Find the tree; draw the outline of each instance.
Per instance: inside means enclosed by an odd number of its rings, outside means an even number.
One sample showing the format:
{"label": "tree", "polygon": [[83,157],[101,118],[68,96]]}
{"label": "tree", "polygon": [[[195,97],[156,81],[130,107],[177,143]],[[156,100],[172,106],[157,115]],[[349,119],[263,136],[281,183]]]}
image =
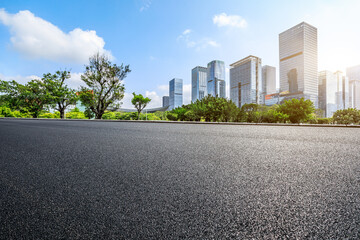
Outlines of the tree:
{"label": "tree", "polygon": [[78,98],[75,90],[71,89],[65,84],[65,80],[70,78],[71,76],[69,71],[58,71],[54,74],[49,74],[51,73],[44,74],[42,79],[45,87],[49,94],[51,99],[51,106],[60,112],[60,118],[63,119],[66,108],[71,104],[75,104]]}
{"label": "tree", "polygon": [[111,63],[106,55],[101,55],[98,53],[89,58],[89,64],[86,68],[85,73],[80,77],[85,83],[88,87],[81,87],[80,98],[83,104],[91,110],[95,115],[95,119],[101,119],[105,111],[110,105],[114,105],[121,100],[124,96],[124,91],[125,89],[122,81],[127,75],[131,70],[129,69],[129,65],[123,66],[123,64],[120,66]]}
{"label": "tree", "polygon": [[51,97],[46,90],[44,83],[40,80],[35,79],[30,81],[24,85],[20,84],[13,80],[9,82],[3,81],[0,82],[1,87],[0,88],[2,93],[6,93],[0,97],[7,103],[7,104],[11,109],[15,109],[19,110],[24,113],[28,112],[33,118],[37,118],[47,105],[51,103]]}
{"label": "tree", "polygon": [[145,99],[142,94],[136,95],[134,91],[133,93],[133,97],[134,96],[131,101],[133,105],[134,105],[137,110],[138,114],[138,121],[140,118],[140,114],[143,109],[144,109],[151,100],[151,99],[147,97]]}
{"label": "tree", "polygon": [[314,113],[315,108],[314,107],[313,102],[310,100],[306,100],[303,98],[299,99],[293,99],[285,101],[284,103],[279,106],[278,111],[284,114],[288,115],[289,119],[292,123],[298,123],[303,122],[311,118],[311,114]]}

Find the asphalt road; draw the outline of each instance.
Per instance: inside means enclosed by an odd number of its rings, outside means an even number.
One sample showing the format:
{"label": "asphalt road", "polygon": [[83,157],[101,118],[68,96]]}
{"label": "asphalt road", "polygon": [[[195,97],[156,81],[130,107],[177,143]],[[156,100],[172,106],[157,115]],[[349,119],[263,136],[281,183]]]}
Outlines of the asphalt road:
{"label": "asphalt road", "polygon": [[360,129],[303,127],[208,125],[121,122],[0,120],[0,239],[230,239],[360,239]]}

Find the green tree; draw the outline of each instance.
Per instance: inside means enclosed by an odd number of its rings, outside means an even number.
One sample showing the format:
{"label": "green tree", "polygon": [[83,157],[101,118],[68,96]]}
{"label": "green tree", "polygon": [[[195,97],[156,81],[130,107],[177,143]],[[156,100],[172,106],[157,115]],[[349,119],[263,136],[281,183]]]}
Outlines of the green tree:
{"label": "green tree", "polygon": [[140,114],[141,112],[147,105],[151,100],[151,99],[147,97],[145,99],[142,94],[136,95],[134,91],[133,93],[133,97],[131,101],[133,105],[134,105],[137,110],[138,116],[138,121],[140,118]]}
{"label": "green tree", "polygon": [[360,110],[359,110],[352,108],[348,108],[350,109],[338,110],[333,114],[333,121],[338,124],[346,124],[344,125],[353,124],[359,124],[360,122]]}
{"label": "green tree", "polygon": [[105,111],[110,105],[116,108],[120,105],[117,104],[124,96],[124,91],[125,89],[122,81],[127,75],[131,70],[129,69],[129,65],[123,66],[125,65],[117,66],[116,64],[112,64],[109,60],[105,55],[101,55],[97,53],[89,59],[89,64],[86,68],[85,73],[80,77],[85,83],[88,87],[81,87],[80,98],[83,104],[91,110],[95,115],[95,119],[101,119]]}
{"label": "green tree", "polygon": [[299,99],[293,99],[285,101],[284,103],[279,106],[278,111],[289,116],[289,119],[291,123],[297,123],[304,122],[311,118],[313,113],[315,109],[312,101],[310,100],[306,100],[303,98]]}
{"label": "green tree", "polygon": [[1,81],[0,86],[1,92],[5,94],[0,97],[11,109],[16,109],[21,111],[23,113],[29,113],[33,118],[37,118],[42,111],[51,103],[51,97],[46,90],[44,83],[40,80],[35,79],[30,81],[24,85],[20,84],[15,81]]}
{"label": "green tree", "polygon": [[44,74],[42,79],[45,87],[50,97],[51,101],[51,106],[55,109],[60,112],[60,118],[63,119],[66,108],[71,104],[75,104],[78,98],[76,91],[70,88],[65,84],[65,80],[70,78],[71,76],[69,71],[58,71],[54,74],[48,73]]}

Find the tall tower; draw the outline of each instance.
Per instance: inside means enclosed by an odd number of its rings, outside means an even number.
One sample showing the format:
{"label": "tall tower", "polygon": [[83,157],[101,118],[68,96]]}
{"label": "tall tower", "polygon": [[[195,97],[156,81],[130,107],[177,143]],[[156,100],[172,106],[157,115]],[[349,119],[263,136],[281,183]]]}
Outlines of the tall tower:
{"label": "tall tower", "polygon": [[198,99],[200,100],[207,95],[207,68],[199,66],[198,66],[192,69],[192,102],[194,102]]}
{"label": "tall tower", "polygon": [[261,59],[257,57],[253,56],[249,56],[230,65],[230,98],[239,108],[245,104],[253,103],[260,104],[264,104],[264,98],[262,82],[262,74]]}
{"label": "tall tower", "polygon": [[175,79],[170,80],[169,85],[169,110],[182,106],[183,102],[183,80],[178,78],[173,78]]}
{"label": "tall tower", "polygon": [[346,76],[348,77],[349,83],[349,107],[353,108],[360,109],[360,65],[358,65],[356,66],[347,68],[346,71]]}
{"label": "tall tower", "polygon": [[226,97],[225,78],[225,65],[223,61],[215,60],[214,60],[207,64],[207,93],[215,97],[220,97],[224,98]]}
{"label": "tall tower", "polygon": [[280,81],[280,92],[286,93],[285,99],[297,98],[298,99],[302,98],[309,99],[313,102],[316,108],[318,107],[318,59],[317,36],[317,29],[309,24],[304,22],[299,24],[279,34]]}

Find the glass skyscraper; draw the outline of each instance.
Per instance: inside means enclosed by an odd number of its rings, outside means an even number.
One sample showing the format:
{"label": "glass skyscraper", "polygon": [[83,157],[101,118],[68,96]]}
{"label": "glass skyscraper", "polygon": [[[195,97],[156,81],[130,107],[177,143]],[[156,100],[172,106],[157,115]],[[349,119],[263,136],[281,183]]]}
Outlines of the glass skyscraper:
{"label": "glass skyscraper", "polygon": [[200,100],[206,96],[207,94],[207,68],[199,66],[198,66],[192,69],[192,102],[194,102],[198,99]]}
{"label": "glass skyscraper", "polygon": [[277,92],[276,85],[276,67],[266,65],[262,67],[262,75],[263,91],[265,95],[273,94]]}
{"label": "glass skyscraper", "polygon": [[234,63],[230,65],[230,98],[239,108],[245,104],[253,103],[260,104],[264,104],[265,102],[263,91],[262,74],[261,59],[257,57],[253,56],[249,56],[245,58]]}
{"label": "glass skyscraper", "polygon": [[309,24],[304,22],[299,24],[279,34],[280,81],[280,91],[286,93],[287,99],[296,98],[301,98],[310,99],[314,104],[317,109],[318,105],[318,60],[317,37],[317,29]]}
{"label": "glass skyscraper", "polygon": [[219,97],[224,98],[226,97],[226,93],[225,74],[225,65],[223,61],[215,60],[208,63],[207,68],[207,94],[209,94],[215,97]]}
{"label": "glass skyscraper", "polygon": [[162,101],[162,107],[170,106],[169,105],[169,96],[163,96]]}
{"label": "glass skyscraper", "polygon": [[347,68],[346,73],[347,76],[349,81],[349,107],[353,108],[360,109],[360,65],[358,65],[353,67]]}
{"label": "glass skyscraper", "polygon": [[179,107],[183,105],[183,80],[178,78],[173,78],[169,83],[169,110]]}

